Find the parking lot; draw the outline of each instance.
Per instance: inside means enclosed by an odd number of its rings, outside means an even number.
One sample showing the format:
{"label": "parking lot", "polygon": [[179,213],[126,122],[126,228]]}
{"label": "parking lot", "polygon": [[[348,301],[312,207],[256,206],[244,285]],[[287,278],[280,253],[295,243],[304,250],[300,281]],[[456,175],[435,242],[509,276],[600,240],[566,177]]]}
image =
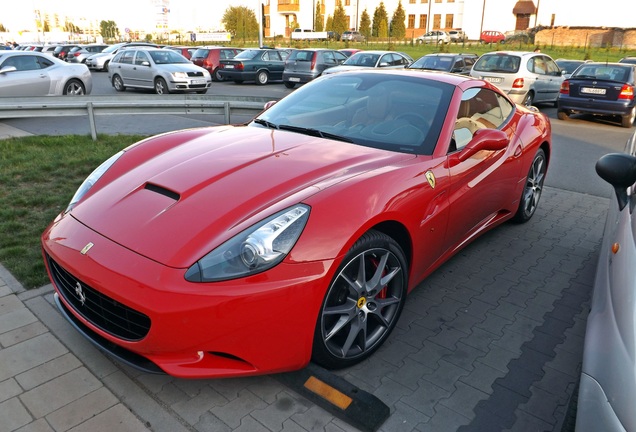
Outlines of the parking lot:
{"label": "parking lot", "polygon": [[[609,201],[609,190],[593,173],[593,164],[598,155],[621,149],[631,130],[580,118],[563,124],[554,118],[554,155],[543,196],[535,217],[525,225],[506,224],[477,239],[416,288],[410,296],[395,332],[378,352],[360,365],[334,373],[359,389],[374,395],[391,409],[388,417],[377,429],[381,431],[562,431],[579,372],[586,319],[603,224]],[[0,415],[11,432],[25,426],[60,431],[131,430],[182,431],[352,431],[358,428],[289,387],[282,375],[220,380],[186,380],[139,372],[105,357],[62,319],[54,305],[51,285],[27,292],[4,269],[0,268]],[[4,123],[31,133],[51,133],[49,123],[19,120]],[[154,121],[162,127],[188,127],[208,120],[171,116]],[[253,92],[260,87],[222,83],[218,88],[227,91],[234,87]],[[69,133],[64,124],[56,118],[55,133]],[[269,84],[265,90],[284,92],[282,84]],[[123,119],[110,118],[106,121],[122,128]]]}

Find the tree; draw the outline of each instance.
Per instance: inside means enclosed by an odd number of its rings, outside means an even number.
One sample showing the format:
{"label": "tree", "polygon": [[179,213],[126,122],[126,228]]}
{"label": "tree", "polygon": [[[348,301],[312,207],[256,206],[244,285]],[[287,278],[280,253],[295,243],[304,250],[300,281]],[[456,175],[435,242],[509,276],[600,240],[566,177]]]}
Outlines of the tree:
{"label": "tree", "polygon": [[114,39],[119,35],[119,31],[115,22],[111,20],[106,21],[102,20],[100,23],[100,33],[103,38],[108,39]]}
{"label": "tree", "polygon": [[233,37],[243,39],[244,42],[247,39],[253,39],[258,37],[259,26],[254,11],[244,6],[230,6],[224,13],[222,20],[225,30],[231,33]]}
{"label": "tree", "polygon": [[8,31],[2,23],[0,23],[0,32],[8,32]]}
{"label": "tree", "polygon": [[371,34],[371,21],[368,13],[366,9],[366,7],[362,14],[360,20],[360,26],[359,31],[364,35],[367,40]]}
{"label": "tree", "polygon": [[399,0],[398,5],[393,15],[391,20],[390,33],[391,37],[398,39],[403,39],[406,35],[406,24],[405,26],[406,15],[401,3],[401,0]]}
{"label": "tree", "polygon": [[80,28],[71,22],[67,20],[66,20],[64,24],[63,30],[70,33],[78,33],[80,32]]}
{"label": "tree", "polygon": [[333,26],[332,30],[339,34],[343,34],[349,27],[345,11],[341,0],[337,0],[336,7],[334,11],[333,20]]}
{"label": "tree", "polygon": [[313,30],[319,32],[319,31],[323,31],[324,27],[324,15],[322,14],[322,10],[321,3],[319,0],[316,5]]}
{"label": "tree", "polygon": [[379,2],[381,3],[375,8],[372,27],[372,35],[377,37],[384,38],[388,37],[388,15],[385,7],[383,2]]}
{"label": "tree", "polygon": [[330,15],[329,14],[326,20],[325,29],[328,31],[334,31],[333,24],[333,17]]}

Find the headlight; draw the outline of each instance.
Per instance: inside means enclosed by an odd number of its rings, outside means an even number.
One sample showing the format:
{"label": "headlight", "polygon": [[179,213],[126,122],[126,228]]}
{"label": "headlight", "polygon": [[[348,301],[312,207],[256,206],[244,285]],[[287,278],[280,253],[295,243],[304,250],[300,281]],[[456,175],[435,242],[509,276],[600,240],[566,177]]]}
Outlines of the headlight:
{"label": "headlight", "polygon": [[65,211],[65,213],[69,212],[76,204],[90,189],[107,170],[125,153],[121,151],[116,154],[112,156],[93,171],[84,181],[77,190],[71,200]]}
{"label": "headlight", "polygon": [[175,79],[184,79],[188,78],[188,74],[185,72],[173,72],[172,74]]}
{"label": "headlight", "polygon": [[252,275],[270,269],[282,261],[296,243],[305,226],[309,216],[309,206],[299,204],[271,216],[237,235],[209,253],[188,269],[185,276],[186,280],[193,282],[208,282],[226,280]]}

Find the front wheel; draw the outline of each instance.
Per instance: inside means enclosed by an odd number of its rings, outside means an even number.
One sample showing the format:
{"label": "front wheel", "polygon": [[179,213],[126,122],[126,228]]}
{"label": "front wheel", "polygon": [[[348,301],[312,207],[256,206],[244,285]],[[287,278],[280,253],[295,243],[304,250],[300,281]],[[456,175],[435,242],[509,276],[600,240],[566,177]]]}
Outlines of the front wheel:
{"label": "front wheel", "polygon": [[520,200],[518,209],[513,218],[513,222],[524,223],[531,219],[537,208],[540,199],[547,170],[547,161],[545,152],[540,148],[535,155],[528,174]]}
{"label": "front wheel", "polygon": [[79,80],[75,79],[71,79],[65,84],[63,92],[64,95],[70,95],[74,96],[77,95],[85,95],[85,90],[84,85]]}
{"label": "front wheel", "polygon": [[381,346],[396,325],[404,305],[407,292],[408,270],[405,255],[397,242],[385,234],[373,230],[364,234],[347,253],[328,290],[321,306],[315,330],[313,347],[312,360],[324,367],[334,369],[351,366],[367,358]]}
{"label": "front wheel", "polygon": [[224,77],[220,74],[220,72],[219,68],[217,68],[213,71],[212,75],[213,79],[218,82],[224,81]]}
{"label": "front wheel", "polygon": [[166,81],[162,78],[158,77],[155,81],[154,85],[155,93],[159,95],[163,95],[169,93],[168,87]]}
{"label": "front wheel", "polygon": [[116,91],[121,92],[125,91],[126,89],[123,82],[122,78],[118,75],[114,75],[112,80],[112,84]]}
{"label": "front wheel", "polygon": [[636,107],[633,107],[630,112],[630,113],[626,115],[621,117],[621,123],[622,127],[629,128],[631,128],[636,118]]}

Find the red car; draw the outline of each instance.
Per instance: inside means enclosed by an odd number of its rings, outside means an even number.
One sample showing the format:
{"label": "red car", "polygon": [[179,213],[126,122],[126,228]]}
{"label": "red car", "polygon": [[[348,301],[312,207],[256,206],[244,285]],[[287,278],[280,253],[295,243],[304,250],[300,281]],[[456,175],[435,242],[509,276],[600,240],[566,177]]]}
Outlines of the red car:
{"label": "red car", "polygon": [[115,357],[143,369],[183,377],[220,377],[273,373],[304,368],[311,360],[327,368],[347,367],[365,359],[381,346],[397,323],[408,294],[433,271],[480,234],[509,220],[524,222],[533,217],[539,201],[551,153],[551,126],[547,117],[535,109],[514,105],[506,95],[488,82],[457,75],[401,70],[388,71],[366,70],[323,76],[301,87],[245,125],[190,129],[148,138],[116,154],[95,170],[81,185],[68,206],[42,234],[43,256],[63,315],[88,338]]}
{"label": "red car", "polygon": [[488,31],[482,31],[480,37],[480,41],[482,44],[491,43],[505,43],[506,37],[502,32],[496,31],[486,30]]}
{"label": "red car", "polygon": [[243,49],[227,47],[205,46],[203,47],[197,47],[196,51],[194,51],[190,60],[195,64],[208,70],[210,73],[214,81],[223,81],[223,78],[219,72],[220,60],[231,59],[235,57]]}

